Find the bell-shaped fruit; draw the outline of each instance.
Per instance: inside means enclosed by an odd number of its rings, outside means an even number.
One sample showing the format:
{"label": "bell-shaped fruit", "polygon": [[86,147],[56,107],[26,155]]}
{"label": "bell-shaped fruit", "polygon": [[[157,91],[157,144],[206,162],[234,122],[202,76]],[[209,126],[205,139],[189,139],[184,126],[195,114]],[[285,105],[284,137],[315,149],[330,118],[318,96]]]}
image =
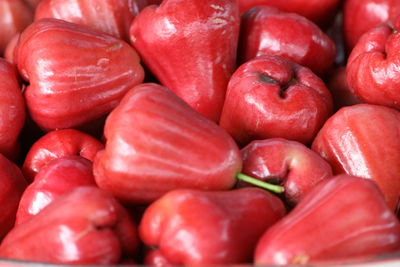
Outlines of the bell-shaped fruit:
{"label": "bell-shaped fruit", "polygon": [[53,160],[41,169],[37,174],[34,181],[27,187],[22,196],[19,205],[16,217],[16,225],[23,223],[40,212],[44,208],[60,196],[70,191],[79,186],[96,186],[92,170],[92,162],[80,156],[67,156]]}
{"label": "bell-shaped fruit", "polygon": [[229,79],[235,68],[240,19],[236,0],[164,0],[160,6],[152,5],[144,9],[133,21],[130,32],[132,45],[137,49],[146,65],[162,84],[173,91],[197,111],[211,120],[218,121],[224,100],[226,89]]}
{"label": "bell-shaped fruit", "polygon": [[92,265],[105,264],[117,264],[123,254],[131,254],[137,251],[139,243],[136,229],[127,212],[110,194],[95,187],[79,187],[55,200],[38,214],[26,222],[14,227],[4,239],[0,246],[0,257],[8,259],[57,264],[88,264]]}
{"label": "bell-shaped fruit", "polygon": [[139,57],[134,49],[122,40],[84,26],[55,19],[42,19],[31,24],[22,34],[16,50],[16,60],[20,73],[29,83],[24,93],[28,110],[33,120],[42,128],[46,130],[77,127],[95,120],[109,113],[119,102],[125,93],[133,86],[143,82],[144,72],[139,62]]}
{"label": "bell-shaped fruit", "polygon": [[329,261],[339,261],[362,258],[366,260],[383,253],[398,252],[400,248],[400,224],[392,211],[387,205],[379,189],[373,181],[353,176],[341,175],[321,182],[286,216],[266,231],[259,241],[255,253],[255,264],[260,265],[284,265],[318,263]]}
{"label": "bell-shaped fruit", "polygon": [[239,150],[233,139],[226,132],[213,122],[199,114],[168,89],[156,84],[143,84],[135,87],[126,94],[118,107],[111,112],[107,119],[105,126],[105,136],[107,140],[105,150],[98,152],[94,162],[94,172],[96,181],[99,187],[111,192],[121,200],[137,203],[147,203],[155,200],[168,191],[179,188],[193,188],[211,190],[224,190],[232,188],[236,182],[235,176],[241,169],[242,164]]}
{"label": "bell-shaped fruit", "polygon": [[328,120],[315,139],[312,145],[312,149],[318,153],[330,163],[335,174],[345,173],[356,176],[372,179],[376,182],[383,193],[390,207],[395,210],[398,204],[400,196],[400,112],[386,107],[367,104],[360,104],[340,109]]}
{"label": "bell-shaped fruit", "polygon": [[284,216],[285,210],[283,203],[279,198],[259,188],[244,188],[228,191],[175,190],[168,193],[149,206],[144,215],[139,227],[140,236],[146,245],[158,247],[167,260],[176,265],[197,266],[222,265],[251,262],[254,249],[258,239],[265,231],[269,227]]}

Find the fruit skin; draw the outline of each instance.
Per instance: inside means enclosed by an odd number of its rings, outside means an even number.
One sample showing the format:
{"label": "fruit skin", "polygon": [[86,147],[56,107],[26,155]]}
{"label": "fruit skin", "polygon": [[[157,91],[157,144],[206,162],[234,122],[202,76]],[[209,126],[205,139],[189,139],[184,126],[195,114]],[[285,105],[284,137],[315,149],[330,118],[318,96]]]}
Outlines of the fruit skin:
{"label": "fruit skin", "polygon": [[14,65],[8,62],[4,59],[0,57],[0,153],[1,153],[11,159],[15,159],[19,152],[18,137],[21,131],[25,121],[25,105],[18,78],[18,74]]}
{"label": "fruit skin", "polygon": [[143,84],[135,87],[126,94],[118,107],[113,110],[107,119],[104,133],[107,141],[104,149],[97,154],[94,163],[94,171],[96,182],[99,187],[111,192],[122,201],[133,203],[148,203],[155,200],[168,191],[179,188],[192,188],[208,190],[226,190],[232,188],[236,182],[236,175],[241,169],[242,164],[239,150],[233,139],[226,132],[213,122],[197,113],[171,91],[166,88],[156,84]]}
{"label": "fruit skin", "polygon": [[42,0],[37,7],[35,13],[35,21],[44,18],[50,18],[61,19],[70,22],[84,25],[111,35],[118,38],[128,41],[129,39],[129,27],[134,18],[147,3],[146,0],[78,0]]}
{"label": "fruit skin", "polygon": [[305,144],[310,143],[332,111],[332,96],[321,79],[308,69],[278,56],[262,56],[249,61],[239,67],[232,76],[229,83],[226,97],[219,125],[226,130],[239,144],[243,146],[256,139],[264,139],[278,137],[298,141]]}
{"label": "fruit skin", "polygon": [[108,193],[95,187],[79,187],[69,193],[57,199],[30,220],[13,228],[4,239],[0,246],[0,257],[8,259],[16,259],[26,261],[61,264],[117,264],[123,254],[131,254],[137,251],[139,243],[135,225],[131,221],[128,214],[120,204]]}
{"label": "fruit skin", "polygon": [[0,155],[0,204],[0,241],[8,232],[13,226],[15,222],[15,218],[21,196],[27,185],[27,183],[22,174],[19,168],[13,163],[1,154]]}
{"label": "fruit skin", "polygon": [[92,162],[80,156],[72,155],[74,156],[65,156],[61,158],[55,159],[42,168],[40,170],[35,177],[35,179],[25,190],[19,202],[18,210],[16,216],[16,225],[26,222],[32,217],[39,213],[44,208],[60,196],[70,191],[79,186],[96,186],[92,170]]}
{"label": "fruit skin", "polygon": [[77,155],[87,159],[93,162],[96,153],[104,148],[104,145],[99,141],[93,137],[87,134],[74,129],[65,129],[61,130],[57,130],[47,133],[32,145],[25,158],[22,169],[24,175],[28,181],[32,181],[41,168],[56,159],[71,155]]}
{"label": "fruit skin", "polygon": [[400,2],[395,0],[344,0],[343,13],[344,13],[343,20],[343,30],[345,37],[346,44],[349,53],[357,43],[357,42],[362,35],[374,27],[390,19],[395,16],[400,14]]}
{"label": "fruit skin", "polygon": [[315,73],[320,76],[327,73],[334,61],[336,52],[335,44],[319,27],[309,20],[295,13],[289,13],[281,11],[279,9],[267,6],[257,6],[250,9],[242,15],[241,24],[241,31],[239,49],[239,54],[243,63],[257,56],[264,55],[278,55],[286,58],[301,65],[309,68]]}
{"label": "fruit skin", "polygon": [[24,30],[32,21],[33,17],[33,13],[31,9],[25,4],[23,0],[0,0],[0,55],[4,55],[3,54],[7,45],[14,35]]}
{"label": "fruit skin", "polygon": [[175,265],[168,261],[161,251],[160,249],[149,249],[145,254],[144,261],[144,265],[147,266],[165,267],[168,266],[175,266]]}
{"label": "fruit skin", "polygon": [[167,260],[179,265],[199,266],[233,264],[250,262],[255,244],[262,233],[269,227],[285,215],[285,207],[279,198],[259,188],[243,188],[230,191],[175,190],[166,194],[148,207],[139,226],[139,234],[145,244],[158,247]]}
{"label": "fruit skin", "polygon": [[346,71],[347,81],[352,92],[361,100],[366,103],[381,105],[400,109],[400,81],[400,75],[398,71],[399,66],[400,40],[400,34],[398,31],[400,28],[400,16],[392,20],[375,27],[362,36],[352,51],[348,60]]}
{"label": "fruit skin", "polygon": [[211,120],[218,121],[224,100],[226,89],[229,79],[235,68],[240,19],[236,0],[164,0],[160,6],[153,5],[146,7],[135,19],[130,28],[131,43],[140,54],[145,64],[161,83],[187,102],[194,109]]}
{"label": "fruit skin", "polygon": [[250,176],[267,182],[276,183],[283,185],[285,190],[284,192],[285,198],[291,205],[295,205],[314,187],[320,182],[332,176],[332,170],[329,164],[315,152],[310,149],[301,143],[280,138],[273,138],[262,140],[255,140],[241,150],[243,165],[242,173],[246,174]]}
{"label": "fruit skin", "polygon": [[255,253],[255,265],[281,265],[322,263],[328,261],[350,259],[359,257],[365,260],[384,253],[399,251],[400,247],[400,223],[387,205],[380,191],[373,181],[346,175],[341,175],[321,182],[286,216],[266,231],[259,241]]}
{"label": "fruit skin", "polygon": [[331,117],[325,124],[315,139],[312,145],[312,149],[318,153],[329,162],[333,169],[334,174],[345,173],[374,180],[382,191],[389,206],[393,211],[395,210],[400,196],[400,112],[386,107],[367,104],[359,104],[353,106],[342,108]]}
{"label": "fruit skin", "polygon": [[126,92],[133,86],[142,82],[144,77],[144,72],[139,62],[139,57],[134,49],[121,40],[83,26],[55,19],[43,19],[33,23],[21,34],[21,38],[16,50],[16,61],[20,72],[24,79],[30,82],[24,93],[28,110],[33,120],[43,129],[48,131],[53,129],[72,128],[87,124],[107,114],[115,107]]}
{"label": "fruit skin", "polygon": [[336,12],[337,7],[339,6],[340,0],[293,0],[289,1],[285,0],[240,0],[238,1],[240,12],[243,13],[253,7],[262,5],[266,5],[278,8],[283,11],[288,12],[296,13],[309,19],[319,25],[326,26],[330,23]]}

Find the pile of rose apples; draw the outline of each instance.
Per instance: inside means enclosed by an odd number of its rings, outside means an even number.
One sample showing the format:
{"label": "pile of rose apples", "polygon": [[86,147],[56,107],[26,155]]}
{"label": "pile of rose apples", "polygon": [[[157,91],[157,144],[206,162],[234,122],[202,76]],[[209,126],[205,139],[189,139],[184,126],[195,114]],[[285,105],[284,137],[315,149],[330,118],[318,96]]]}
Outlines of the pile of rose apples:
{"label": "pile of rose apples", "polygon": [[254,264],[258,265],[317,264],[373,261],[381,257],[400,257],[400,110],[400,1],[382,0],[114,0],[44,0],[40,1],[0,0],[0,103],[0,259],[59,264],[142,264],[160,266]]}

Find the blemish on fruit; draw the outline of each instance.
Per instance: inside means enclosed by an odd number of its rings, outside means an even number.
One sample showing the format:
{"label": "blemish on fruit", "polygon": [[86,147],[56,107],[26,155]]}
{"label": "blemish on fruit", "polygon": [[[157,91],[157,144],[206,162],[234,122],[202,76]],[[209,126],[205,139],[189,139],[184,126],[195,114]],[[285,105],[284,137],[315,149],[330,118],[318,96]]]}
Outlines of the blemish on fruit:
{"label": "blemish on fruit", "polygon": [[210,7],[216,10],[219,10],[224,11],[224,8],[222,6],[211,4]]}
{"label": "blemish on fruit", "polygon": [[106,48],[107,51],[113,51],[121,49],[123,45],[121,44],[123,43],[116,43]]}

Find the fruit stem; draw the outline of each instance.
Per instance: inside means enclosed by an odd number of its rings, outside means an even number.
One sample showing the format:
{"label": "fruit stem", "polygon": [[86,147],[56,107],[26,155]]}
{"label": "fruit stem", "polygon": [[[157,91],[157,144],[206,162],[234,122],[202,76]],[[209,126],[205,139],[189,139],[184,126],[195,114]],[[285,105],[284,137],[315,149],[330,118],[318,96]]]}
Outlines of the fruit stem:
{"label": "fruit stem", "polygon": [[279,194],[284,192],[284,187],[282,186],[269,183],[262,181],[247,175],[242,173],[238,173],[236,176],[237,179],[251,184],[256,186]]}

